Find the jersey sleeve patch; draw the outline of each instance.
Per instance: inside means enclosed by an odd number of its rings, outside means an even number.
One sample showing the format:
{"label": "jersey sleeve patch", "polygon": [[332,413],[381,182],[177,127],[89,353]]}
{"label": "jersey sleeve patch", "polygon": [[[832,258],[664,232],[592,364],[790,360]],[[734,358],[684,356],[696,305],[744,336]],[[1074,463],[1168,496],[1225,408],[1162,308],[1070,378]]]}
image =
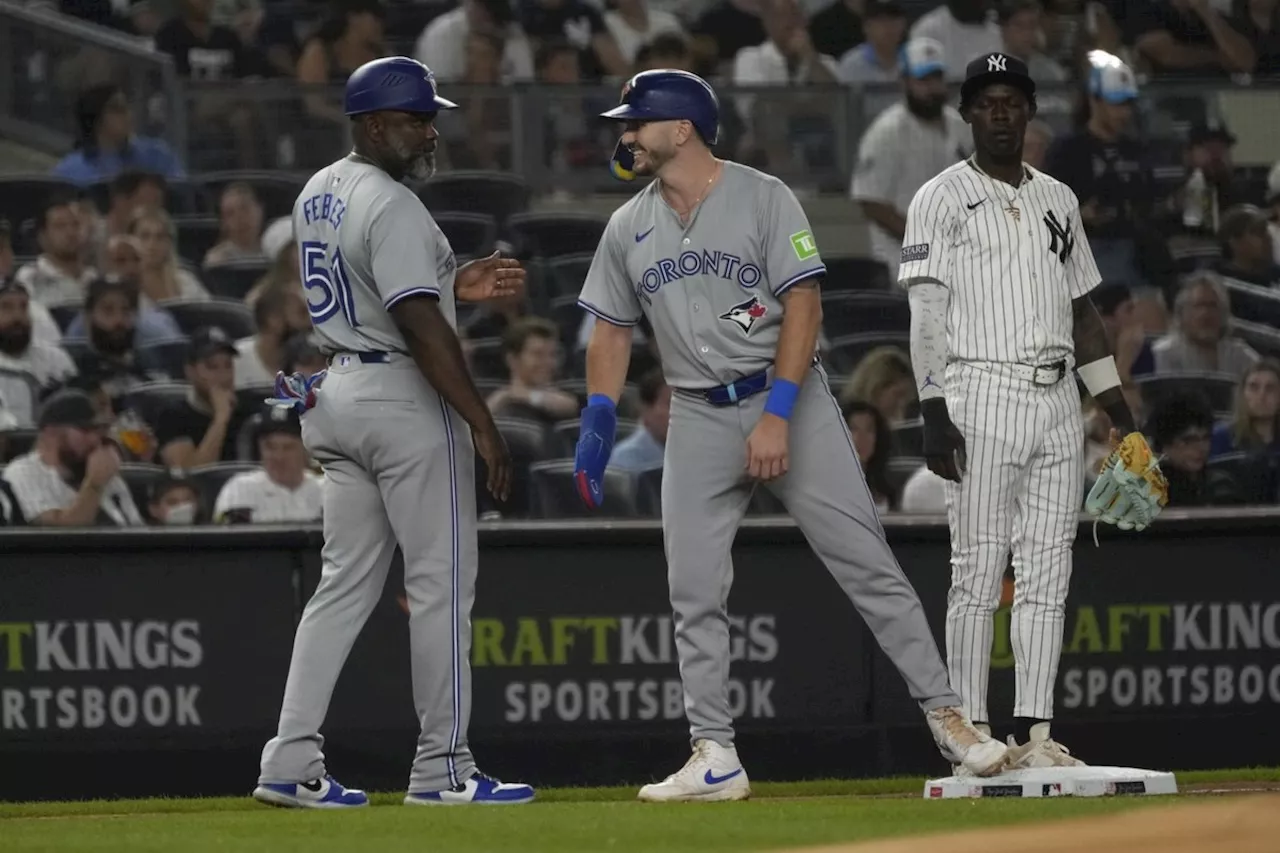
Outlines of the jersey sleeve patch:
{"label": "jersey sleeve patch", "polygon": [[901,253],[901,263],[926,260],[929,256],[930,244],[925,243],[908,246],[904,246]]}
{"label": "jersey sleeve patch", "polygon": [[804,261],[815,257],[818,253],[816,242],[809,230],[803,230],[792,234],[789,238],[794,252],[798,260]]}

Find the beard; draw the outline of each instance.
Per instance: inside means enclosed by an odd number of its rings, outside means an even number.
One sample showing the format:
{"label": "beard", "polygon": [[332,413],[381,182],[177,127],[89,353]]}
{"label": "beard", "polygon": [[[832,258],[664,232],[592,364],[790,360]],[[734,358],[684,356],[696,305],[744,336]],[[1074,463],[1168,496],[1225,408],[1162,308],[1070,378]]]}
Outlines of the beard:
{"label": "beard", "polygon": [[939,98],[931,98],[919,99],[908,93],[906,97],[906,102],[910,112],[920,118],[930,120],[940,118],[946,101]]}
{"label": "beard", "polygon": [[78,457],[66,447],[61,447],[58,451],[59,464],[68,471],[68,484],[78,487],[84,480],[87,469],[87,457]]}
{"label": "beard", "polygon": [[130,352],[133,345],[134,329],[130,328],[115,330],[106,330],[90,325],[89,332],[89,340],[94,349],[105,355],[116,357],[120,357]]}
{"label": "beard", "polygon": [[634,145],[631,149],[634,157],[637,152],[644,154],[644,162],[635,161],[634,172],[640,176],[651,176],[656,174],[666,162],[673,158],[674,152],[665,151],[651,148],[642,148]]}
{"label": "beard", "polygon": [[434,149],[427,152],[415,151],[399,140],[390,140],[390,147],[393,154],[403,165],[405,175],[416,180],[427,180],[434,174],[436,162]]}
{"label": "beard", "polygon": [[21,323],[0,331],[0,351],[9,356],[18,357],[26,352],[31,342],[32,332],[30,325]]}

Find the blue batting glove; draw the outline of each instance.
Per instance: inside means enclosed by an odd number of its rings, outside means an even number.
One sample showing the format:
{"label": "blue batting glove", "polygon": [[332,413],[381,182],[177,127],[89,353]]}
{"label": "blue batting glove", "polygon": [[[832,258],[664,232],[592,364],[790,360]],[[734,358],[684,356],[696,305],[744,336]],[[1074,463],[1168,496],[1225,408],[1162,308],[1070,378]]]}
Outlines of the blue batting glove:
{"label": "blue batting glove", "polygon": [[604,474],[615,442],[617,426],[616,407],[614,401],[605,395],[596,394],[589,397],[587,407],[582,411],[580,433],[575,452],[574,479],[580,498],[589,509],[597,509],[601,507],[604,497]]}
{"label": "blue batting glove", "polygon": [[265,403],[273,407],[291,409],[301,415],[314,406],[316,402],[316,394],[327,371],[321,371],[309,377],[304,377],[299,373],[286,375],[282,372],[277,373],[273,397],[265,399]]}

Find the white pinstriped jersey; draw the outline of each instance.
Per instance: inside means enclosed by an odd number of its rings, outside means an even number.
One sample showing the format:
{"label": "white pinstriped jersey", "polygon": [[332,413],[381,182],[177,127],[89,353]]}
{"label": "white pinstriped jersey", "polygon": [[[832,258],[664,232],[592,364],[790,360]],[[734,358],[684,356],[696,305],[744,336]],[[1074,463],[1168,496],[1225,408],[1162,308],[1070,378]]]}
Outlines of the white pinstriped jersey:
{"label": "white pinstriped jersey", "polygon": [[304,292],[321,351],[406,351],[406,345],[388,310],[399,300],[417,295],[437,295],[443,313],[453,325],[456,318],[453,294],[456,260],[446,237],[415,194],[378,167],[348,156],[313,174],[296,201],[293,212],[294,235],[298,245]]}
{"label": "white pinstriped jersey", "polygon": [[[3,477],[11,486],[14,496],[28,523],[34,523],[38,517],[50,511],[70,508],[77,496],[79,484],[71,485],[64,481],[57,468],[45,463],[34,450],[13,460],[3,471]],[[138,526],[144,523],[129,490],[122,477],[117,474],[102,488],[99,514],[118,526]]]}
{"label": "white pinstriped jersey", "polygon": [[908,212],[898,280],[905,287],[920,279],[940,283],[951,291],[947,316],[948,360],[1004,362],[1043,365],[1071,356],[1074,352],[1072,300],[1090,292],[1101,280],[1080,220],[1078,198],[1068,186],[1029,166],[1019,188],[990,178],[965,159],[943,171],[917,191]]}

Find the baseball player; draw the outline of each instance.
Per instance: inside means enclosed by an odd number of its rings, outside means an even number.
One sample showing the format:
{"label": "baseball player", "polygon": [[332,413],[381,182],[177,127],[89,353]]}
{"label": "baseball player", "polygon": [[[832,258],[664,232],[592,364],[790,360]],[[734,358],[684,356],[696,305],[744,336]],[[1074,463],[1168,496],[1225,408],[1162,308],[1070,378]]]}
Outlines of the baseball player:
{"label": "baseball player", "polygon": [[1074,538],[1083,488],[1083,430],[1079,391],[1069,375],[1073,366],[1114,427],[1145,447],[1124,399],[1101,319],[1087,295],[1101,280],[1081,224],[1078,199],[1069,187],[1022,162],[1023,129],[1035,113],[1035,86],[1023,62],[1003,53],[989,53],[970,61],[961,93],[961,113],[971,126],[975,155],[942,171],[919,190],[909,206],[899,277],[912,305],[911,352],[924,418],[923,451],[930,469],[945,479],[952,548],[952,580],[945,628],[949,671],[970,718],[989,733],[987,690],[993,627],[1004,571],[1012,548],[1015,582],[1011,632],[1016,664],[1016,719],[1008,760],[1012,768],[1081,764],[1049,736]]}
{"label": "baseball player", "polygon": [[432,72],[416,60],[391,56],[356,69],[345,86],[345,113],[350,116],[354,151],[311,177],[294,206],[293,219],[306,296],[316,338],[330,361],[322,380],[278,377],[277,390],[283,401],[298,396],[304,444],[324,470],[322,577],[298,625],[277,736],[264,747],[256,799],[274,805],[321,808],[364,807],[368,797],[327,777],[320,732],[338,676],[353,643],[379,598],[397,543],[403,552],[409,619],[414,700],[421,729],[405,804],[524,803],[535,795],[528,785],[504,784],[477,771],[468,746],[470,615],[475,589],[477,554],[474,453],[486,463],[489,492],[505,500],[510,476],[508,451],[465,367],[455,330],[455,298],[472,301],[517,293],[525,275],[515,262],[492,257],[458,268],[447,239],[402,178],[426,179],[433,172],[437,112],[456,105],[438,96]]}
{"label": "baseball player", "polygon": [[782,500],[823,562],[859,610],[919,703],[943,754],[981,775],[999,770],[1007,748],[977,731],[960,711],[918,598],[888,547],[846,426],[814,351],[821,321],[819,285],[825,270],[804,212],[792,192],[778,179],[711,154],[718,132],[718,103],[712,88],[697,75],[658,69],[635,75],[623,88],[620,106],[602,115],[625,123],[613,172],[656,178],[614,213],[594,256],[579,303],[598,318],[587,351],[588,404],[584,410],[575,463],[577,489],[589,508],[602,505],[602,478],[616,437],[616,407],[628,366],[632,328],[647,316],[661,353],[666,382],[673,388],[662,485],[662,516],[677,648],[694,753],[681,770],[638,793],[646,801],[735,800],[749,797],[749,781],[737,754],[727,695],[730,650],[727,603],[732,577],[730,548],[755,486],[761,482]]}

